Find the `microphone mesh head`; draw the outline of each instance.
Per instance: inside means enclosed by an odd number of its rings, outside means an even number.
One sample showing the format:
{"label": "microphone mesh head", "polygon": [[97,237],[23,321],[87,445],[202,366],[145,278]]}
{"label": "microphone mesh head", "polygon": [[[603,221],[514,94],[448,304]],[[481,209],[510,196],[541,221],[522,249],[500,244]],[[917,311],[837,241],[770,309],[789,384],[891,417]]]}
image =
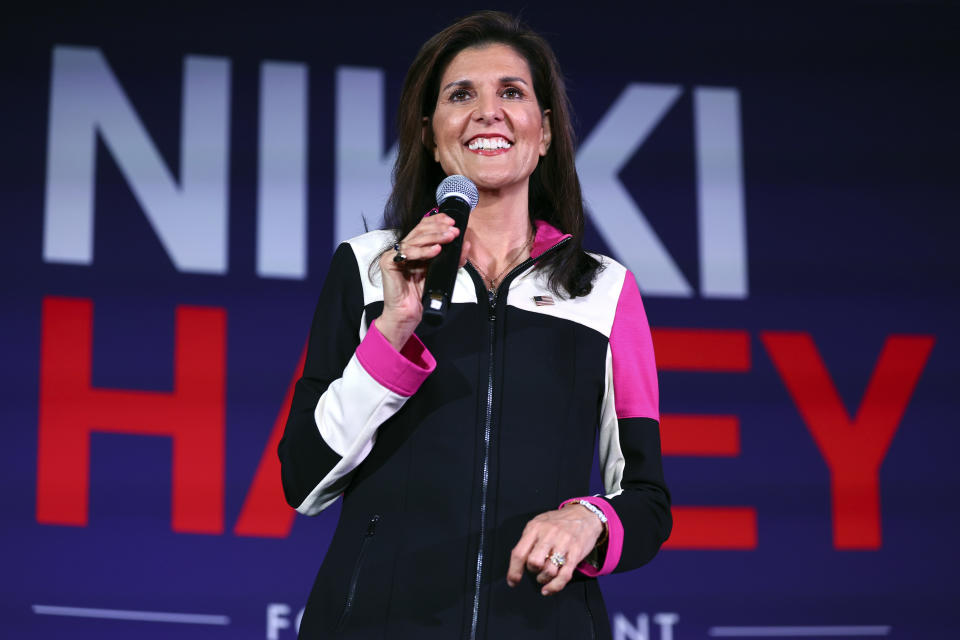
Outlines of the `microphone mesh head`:
{"label": "microphone mesh head", "polygon": [[462,175],[451,175],[444,179],[436,190],[436,200],[438,205],[444,200],[449,197],[458,197],[468,203],[471,211],[476,207],[479,199],[478,191],[474,183],[468,178]]}

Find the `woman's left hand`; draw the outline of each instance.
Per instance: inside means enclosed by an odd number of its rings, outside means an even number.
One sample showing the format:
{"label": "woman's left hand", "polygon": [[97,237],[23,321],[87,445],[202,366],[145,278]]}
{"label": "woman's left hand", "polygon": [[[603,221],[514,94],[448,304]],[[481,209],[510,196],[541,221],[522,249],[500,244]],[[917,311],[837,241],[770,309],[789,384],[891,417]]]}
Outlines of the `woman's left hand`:
{"label": "woman's left hand", "polygon": [[[569,504],[563,508],[538,515],[527,524],[519,541],[512,551],[507,576],[507,583],[513,588],[522,578],[524,569],[536,574],[537,581],[542,585],[541,595],[550,595],[563,589],[570,580],[577,565],[592,551],[603,531],[604,526],[593,512],[578,504]],[[550,559],[555,553],[563,556],[563,563],[560,567]]]}

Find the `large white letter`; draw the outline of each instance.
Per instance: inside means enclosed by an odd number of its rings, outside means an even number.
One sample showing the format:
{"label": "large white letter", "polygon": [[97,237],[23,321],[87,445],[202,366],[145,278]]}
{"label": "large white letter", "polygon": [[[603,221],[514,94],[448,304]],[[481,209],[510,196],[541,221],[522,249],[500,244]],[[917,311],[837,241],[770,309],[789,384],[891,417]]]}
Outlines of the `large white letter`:
{"label": "large white letter", "polygon": [[266,636],[267,640],[279,640],[279,630],[290,628],[290,622],[288,616],[290,612],[290,608],[287,604],[281,603],[270,603],[267,605],[266,618]]}
{"label": "large white letter", "polygon": [[307,204],[306,177],[307,155],[307,66],[299,63],[264,62],[261,67],[259,128],[259,160],[257,214],[257,274],[266,277],[304,279],[307,274]]}
{"label": "large white letter", "polygon": [[586,202],[590,208],[592,220],[617,258],[633,271],[642,292],[655,295],[689,297],[693,295],[692,289],[634,201],[619,179],[618,174],[682,93],[678,86],[630,84],[621,94],[581,146],[577,156],[577,166]]}
{"label": "large white letter", "polygon": [[180,182],[178,186],[100,51],[96,48],[57,46],[53,52],[50,111],[49,121],[43,257],[45,261],[84,264],[93,263],[93,206],[95,134],[100,134],[175,267],[182,271],[223,274],[227,269],[227,172],[229,117],[229,62],[222,58],[191,56],[185,57],[182,106]]}
{"label": "large white letter", "polygon": [[336,82],[335,185],[334,245],[364,232],[363,217],[374,228],[378,227],[391,186],[390,175],[397,153],[396,144],[384,155],[384,107],[383,72],[378,69],[342,67],[337,69]]}
{"label": "large white letter", "polygon": [[679,616],[677,613],[667,612],[662,613],[658,613],[654,615],[654,622],[659,626],[660,632],[660,640],[673,640],[673,627],[679,622]]}
{"label": "large white letter", "polygon": [[701,292],[705,297],[746,298],[748,294],[746,234],[738,93],[735,89],[697,88],[694,92],[694,117],[696,146],[700,273]]}
{"label": "large white letter", "polygon": [[637,614],[637,624],[635,628],[623,614],[618,612],[614,615],[613,622],[613,634],[614,640],[650,640],[649,635],[649,621],[647,614]]}

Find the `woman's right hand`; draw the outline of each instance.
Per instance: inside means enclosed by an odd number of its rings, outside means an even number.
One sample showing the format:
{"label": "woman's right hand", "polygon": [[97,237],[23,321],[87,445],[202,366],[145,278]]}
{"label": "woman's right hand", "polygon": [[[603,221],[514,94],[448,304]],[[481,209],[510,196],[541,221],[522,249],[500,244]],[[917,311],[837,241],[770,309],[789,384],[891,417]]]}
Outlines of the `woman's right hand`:
{"label": "woman's right hand", "polygon": [[[411,232],[399,242],[400,252],[406,256],[406,260],[401,262],[394,261],[397,252],[389,248],[380,258],[379,263],[383,281],[384,307],[382,314],[375,321],[377,328],[396,350],[400,351],[421,321],[423,312],[422,299],[425,277],[430,260],[439,254],[443,245],[453,241],[460,233],[452,217],[438,213],[424,218]],[[464,242],[459,263],[461,268],[466,260],[468,243]]]}

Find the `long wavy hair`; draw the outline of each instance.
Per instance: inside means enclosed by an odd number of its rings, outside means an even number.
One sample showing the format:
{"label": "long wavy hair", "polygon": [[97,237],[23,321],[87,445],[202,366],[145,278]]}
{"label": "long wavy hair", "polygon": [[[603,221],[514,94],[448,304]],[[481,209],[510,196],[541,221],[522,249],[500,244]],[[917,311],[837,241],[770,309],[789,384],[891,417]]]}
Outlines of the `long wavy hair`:
{"label": "long wavy hair", "polygon": [[540,219],[573,236],[570,241],[538,262],[537,267],[549,273],[549,286],[557,295],[575,297],[589,294],[600,263],[582,250],[584,212],[580,186],[575,167],[574,135],[569,101],[556,57],[548,43],[517,18],[503,12],[481,11],[461,19],[435,35],[423,45],[407,73],[400,100],[398,115],[398,155],[393,171],[393,187],[384,212],[385,228],[398,230],[399,238],[407,235],[419,222],[425,212],[435,206],[435,188],[447,176],[424,140],[424,130],[430,136],[432,119],[439,93],[439,83],[448,64],[463,49],[491,44],[506,44],[524,57],[530,68],[534,90],[541,112],[548,110],[551,123],[551,142],[547,154],[540,159],[530,178],[528,210],[532,221]]}

